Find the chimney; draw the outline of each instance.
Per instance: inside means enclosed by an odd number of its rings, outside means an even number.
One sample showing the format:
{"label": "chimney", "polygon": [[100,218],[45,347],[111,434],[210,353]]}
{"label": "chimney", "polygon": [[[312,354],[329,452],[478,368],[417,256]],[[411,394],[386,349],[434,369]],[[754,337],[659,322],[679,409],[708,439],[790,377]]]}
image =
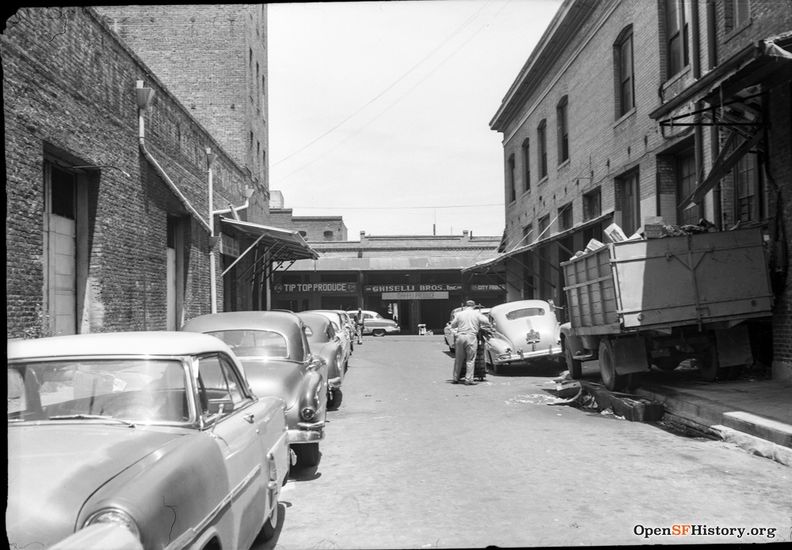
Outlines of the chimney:
{"label": "chimney", "polygon": [[468,239],[470,234],[469,230],[463,230],[462,233],[463,239]]}

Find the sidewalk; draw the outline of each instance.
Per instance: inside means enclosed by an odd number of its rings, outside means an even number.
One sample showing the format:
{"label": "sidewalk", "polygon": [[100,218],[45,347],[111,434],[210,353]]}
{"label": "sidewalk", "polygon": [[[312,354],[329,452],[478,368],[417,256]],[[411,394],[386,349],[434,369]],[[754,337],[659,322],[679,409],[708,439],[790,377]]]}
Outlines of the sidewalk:
{"label": "sidewalk", "polygon": [[666,411],[666,419],[697,428],[716,435],[749,451],[792,466],[792,383],[785,383],[775,380],[752,378],[750,373],[735,381],[704,382],[698,379],[695,369],[687,372],[681,367],[676,371],[669,373],[653,372],[646,376],[636,394],[662,403]]}

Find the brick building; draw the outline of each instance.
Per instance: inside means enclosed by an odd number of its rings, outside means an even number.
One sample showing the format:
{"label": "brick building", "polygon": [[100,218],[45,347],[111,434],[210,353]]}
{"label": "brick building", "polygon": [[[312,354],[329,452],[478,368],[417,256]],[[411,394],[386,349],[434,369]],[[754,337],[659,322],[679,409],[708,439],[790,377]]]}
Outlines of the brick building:
{"label": "brick building", "polygon": [[351,310],[361,308],[380,312],[384,316],[397,317],[403,333],[416,333],[419,324],[424,324],[428,330],[442,331],[451,310],[470,298],[488,307],[504,301],[505,294],[502,276],[486,274],[462,275],[461,268],[496,253],[501,237],[474,236],[467,230],[461,235],[397,236],[372,236],[361,232],[359,241],[309,241],[310,245],[322,254],[317,260],[298,260],[288,270],[275,273],[272,288],[273,307],[291,309],[297,311],[322,308]]}
{"label": "brick building", "polygon": [[506,225],[501,255],[468,267],[465,272],[504,272],[509,300],[536,297],[566,303],[559,265],[593,238],[601,238],[603,227],[615,221],[630,235],[649,217],[659,216],[671,224],[695,223],[703,217],[723,229],[749,224],[761,225],[766,232],[776,291],[773,349],[774,377],[792,377],[792,323],[785,233],[792,211],[789,199],[792,162],[790,87],[792,9],[775,0],[660,0],[653,2],[566,0],[508,91],[490,126],[503,134],[506,208]]}
{"label": "brick building", "polygon": [[[285,258],[316,257],[297,233],[262,226],[244,212],[210,217],[209,180],[214,182],[213,204],[267,203],[261,185],[194,116],[193,110],[171,94],[159,77],[107,26],[100,15],[92,8],[21,9],[9,20],[0,40],[3,68],[6,173],[7,337],[34,336],[41,334],[177,328],[185,318],[210,311],[213,293],[220,308],[249,308],[262,301],[262,285],[237,285],[237,280],[260,282],[272,265]],[[213,278],[209,266],[219,253],[223,258]],[[273,242],[285,251],[281,257],[272,252]],[[239,253],[255,241],[250,254]],[[216,226],[214,239],[209,231]]]}

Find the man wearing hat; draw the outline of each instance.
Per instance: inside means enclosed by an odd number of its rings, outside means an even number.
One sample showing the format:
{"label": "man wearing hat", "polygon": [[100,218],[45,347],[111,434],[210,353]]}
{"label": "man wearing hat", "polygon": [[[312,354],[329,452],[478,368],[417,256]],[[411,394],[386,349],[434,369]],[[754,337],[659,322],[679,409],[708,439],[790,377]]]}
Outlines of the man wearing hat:
{"label": "man wearing hat", "polygon": [[479,310],[475,309],[476,303],[472,300],[467,300],[463,309],[456,314],[451,324],[451,328],[456,330],[454,371],[452,383],[461,383],[462,366],[466,364],[466,369],[464,381],[464,385],[475,385],[474,378],[474,371],[478,344],[477,340],[479,329],[483,326],[489,328],[489,322],[485,316],[481,314]]}

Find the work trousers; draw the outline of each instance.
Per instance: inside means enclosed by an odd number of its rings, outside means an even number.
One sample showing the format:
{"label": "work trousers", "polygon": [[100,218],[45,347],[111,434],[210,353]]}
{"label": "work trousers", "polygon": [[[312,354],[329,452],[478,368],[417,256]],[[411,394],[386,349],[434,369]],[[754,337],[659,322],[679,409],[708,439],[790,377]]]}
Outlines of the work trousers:
{"label": "work trousers", "polygon": [[461,333],[457,335],[455,343],[455,356],[453,380],[459,380],[462,373],[463,364],[466,369],[465,376],[465,380],[472,383],[474,379],[474,373],[478,342],[477,341],[477,335],[468,333]]}

